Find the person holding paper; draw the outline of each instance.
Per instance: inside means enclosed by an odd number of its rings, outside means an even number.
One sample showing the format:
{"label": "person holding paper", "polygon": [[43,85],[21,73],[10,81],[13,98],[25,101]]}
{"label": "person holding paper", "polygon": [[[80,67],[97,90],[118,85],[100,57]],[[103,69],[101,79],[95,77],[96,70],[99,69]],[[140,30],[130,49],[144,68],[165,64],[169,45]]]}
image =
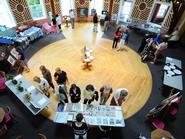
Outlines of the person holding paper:
{"label": "person holding paper", "polygon": [[121,89],[117,89],[111,101],[110,105],[115,106],[121,106],[122,104],[126,99],[125,98],[128,94],[128,90],[125,88],[119,88]]}
{"label": "person holding paper", "polygon": [[47,97],[50,97],[49,88],[50,88],[49,84],[47,80],[41,77],[36,76],[32,79],[36,82],[39,83],[39,87],[44,93]]}
{"label": "person holding paper", "polygon": [[105,85],[100,88],[101,95],[100,93],[100,105],[105,105],[110,96],[112,92],[113,91],[111,86],[108,84]]}

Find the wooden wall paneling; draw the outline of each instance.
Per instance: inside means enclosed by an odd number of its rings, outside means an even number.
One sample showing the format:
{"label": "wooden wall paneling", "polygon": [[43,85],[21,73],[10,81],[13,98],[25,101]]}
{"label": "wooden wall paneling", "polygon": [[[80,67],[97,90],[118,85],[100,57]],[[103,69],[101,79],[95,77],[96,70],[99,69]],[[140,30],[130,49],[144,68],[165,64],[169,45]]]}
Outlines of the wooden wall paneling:
{"label": "wooden wall paneling", "polygon": [[114,0],[113,3],[112,14],[118,14],[119,10],[120,2],[120,0]]}
{"label": "wooden wall paneling", "polygon": [[171,8],[169,13],[164,22],[162,25],[163,28],[168,29],[169,29],[173,16],[174,12],[173,14],[173,9]]}
{"label": "wooden wall paneling", "polygon": [[60,5],[60,0],[54,0],[55,13],[61,15],[62,14],[61,10],[62,12]]}
{"label": "wooden wall paneling", "polygon": [[53,8],[52,10],[52,4],[51,4],[53,0],[45,0],[45,5],[46,13],[48,16],[48,12],[52,12],[52,14],[56,15],[55,14],[55,11],[52,11],[55,9]]}
{"label": "wooden wall paneling", "polygon": [[[147,22],[148,19],[150,15],[150,11],[152,10],[152,5],[153,7],[154,0],[136,0],[131,16],[133,20],[137,20],[144,23]],[[140,4],[146,5],[146,6],[145,8],[141,10],[139,6],[140,6]]]}
{"label": "wooden wall paneling", "polygon": [[104,6],[103,10],[109,11],[110,1],[111,0],[104,0]]}
{"label": "wooden wall paneling", "polygon": [[[9,4],[13,14],[17,23],[17,25],[23,24],[24,22],[28,22],[33,20],[30,13],[28,5],[26,0],[21,0],[17,1],[13,0],[9,0]],[[18,5],[22,7],[23,7],[23,11],[18,11]]]}

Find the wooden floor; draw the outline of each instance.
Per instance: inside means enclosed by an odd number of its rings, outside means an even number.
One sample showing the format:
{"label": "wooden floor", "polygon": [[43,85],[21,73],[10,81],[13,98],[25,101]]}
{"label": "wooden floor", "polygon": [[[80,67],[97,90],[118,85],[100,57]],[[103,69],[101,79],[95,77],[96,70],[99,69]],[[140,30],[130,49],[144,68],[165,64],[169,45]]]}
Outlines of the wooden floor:
{"label": "wooden floor", "polygon": [[[62,27],[66,39],[56,42],[47,46],[40,50],[32,56],[28,63],[31,70],[31,73],[25,73],[26,78],[32,81],[33,76],[37,75],[41,77],[41,73],[39,69],[39,65],[45,65],[54,74],[55,67],[61,67],[65,71],[66,71],[69,79],[69,83],[68,88],[70,87],[70,84],[75,83],[80,86],[81,90],[83,90],[85,86],[90,83],[94,85],[98,90],[104,84],[108,83],[112,85],[114,92],[118,88],[123,87],[129,89],[129,94],[126,100],[122,106],[124,114],[125,120],[131,116],[141,109],[148,99],[150,95],[152,86],[152,77],[149,69],[147,65],[141,62],[139,55],[127,46],[125,51],[119,52],[111,48],[112,44],[111,40],[104,39],[100,36],[102,36],[101,28],[99,28],[99,32],[95,33],[92,31],[93,25],[89,23],[76,24],[74,31],[70,28]],[[85,45],[93,49],[93,54],[95,58],[92,64],[93,66],[91,71],[82,69],[81,55],[81,50]],[[58,102],[57,97],[52,94],[50,98],[51,98],[51,103],[48,108],[42,112],[42,114],[52,120],[53,120]],[[112,97],[112,95],[107,103],[108,105]],[[83,102],[83,99],[80,101]]]}

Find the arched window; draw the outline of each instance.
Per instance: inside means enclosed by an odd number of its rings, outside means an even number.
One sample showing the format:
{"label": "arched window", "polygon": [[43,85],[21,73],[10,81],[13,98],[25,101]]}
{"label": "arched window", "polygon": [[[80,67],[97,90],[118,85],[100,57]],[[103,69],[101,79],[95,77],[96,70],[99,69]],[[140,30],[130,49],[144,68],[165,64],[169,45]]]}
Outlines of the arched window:
{"label": "arched window", "polygon": [[62,10],[62,15],[65,16],[69,16],[69,10],[71,9],[75,9],[74,0],[60,0],[60,6]]}
{"label": "arched window", "polygon": [[32,20],[37,20],[41,19],[46,18],[46,13],[44,4],[44,0],[27,0],[28,4],[31,14],[32,18],[34,19]]}
{"label": "arched window", "polygon": [[0,25],[5,25],[7,27],[12,27],[16,26],[16,24],[13,16],[10,10],[10,8],[7,0],[0,0]]}
{"label": "arched window", "polygon": [[91,0],[90,3],[90,10],[91,12],[93,8],[94,10],[95,8],[97,15],[101,15],[103,8],[103,4],[104,0]]}
{"label": "arched window", "polygon": [[124,21],[125,22],[127,22],[128,18],[129,19],[132,9],[132,7],[133,1],[124,1],[120,11],[120,19]]}

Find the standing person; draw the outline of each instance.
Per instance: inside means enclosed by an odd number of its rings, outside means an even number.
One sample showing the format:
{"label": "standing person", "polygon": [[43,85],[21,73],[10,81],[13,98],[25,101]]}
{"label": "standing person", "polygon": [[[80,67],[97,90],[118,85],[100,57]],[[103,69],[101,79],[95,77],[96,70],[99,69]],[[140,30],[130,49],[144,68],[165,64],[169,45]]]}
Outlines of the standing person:
{"label": "standing person", "polygon": [[64,89],[64,85],[57,85],[56,88],[56,93],[60,101],[60,104],[65,105],[65,103],[68,103],[68,98],[66,93]]}
{"label": "standing person", "polygon": [[59,32],[61,32],[61,25],[62,23],[61,18],[57,13],[56,16],[56,22],[58,26]]}
{"label": "standing person", "polygon": [[59,68],[58,66],[55,70],[54,77],[54,78],[57,83],[57,84],[64,85],[64,89],[67,94],[67,81],[68,83],[67,73]]}
{"label": "standing person", "polygon": [[123,50],[123,46],[128,43],[126,41],[128,37],[128,29],[127,28],[125,29],[124,30],[120,39],[119,45],[119,49],[116,51],[122,51]]}
{"label": "standing person", "polygon": [[16,49],[17,53],[18,51],[18,55],[17,59],[21,61],[21,64],[26,72],[29,72],[30,70],[27,63],[28,60],[27,60],[23,51],[24,50],[21,50],[18,46]]}
{"label": "standing person", "polygon": [[106,15],[104,21],[104,31],[105,33],[108,29],[110,22],[110,18],[109,13],[106,13]]}
{"label": "standing person", "polygon": [[51,72],[43,65],[41,65],[40,68],[41,72],[43,76],[48,82],[50,86],[54,89],[54,85],[52,81],[52,79]]}
{"label": "standing person", "polygon": [[163,50],[167,49],[168,45],[166,42],[162,42],[162,44],[161,42],[154,53],[154,58],[152,62],[149,63],[153,64],[156,64],[157,60],[160,56]]}
{"label": "standing person", "polygon": [[74,103],[78,103],[80,101],[81,97],[81,90],[80,89],[76,84],[72,84],[69,92],[71,98],[71,102]]}
{"label": "standing person", "polygon": [[57,28],[57,22],[55,16],[52,16],[52,20],[53,30],[55,30],[56,32]]}
{"label": "standing person", "polygon": [[97,31],[98,23],[98,17],[96,12],[93,17],[93,24],[94,22],[93,32],[97,32],[95,33],[99,32]]}
{"label": "standing person", "polygon": [[114,35],[113,43],[112,48],[116,48],[117,46],[117,44],[122,35],[121,31],[121,27],[118,27]]}
{"label": "standing person", "polygon": [[55,16],[53,14],[52,18],[52,22],[53,26],[56,26],[57,22]]}
{"label": "standing person", "polygon": [[81,121],[83,120],[83,114],[79,113],[76,115],[76,121],[74,121],[72,122],[72,126],[75,137],[75,139],[79,139],[84,138],[82,139],[87,139],[87,132],[88,128],[86,123]]}
{"label": "standing person", "polygon": [[85,104],[89,103],[87,104],[91,104],[92,101],[94,101],[94,98],[97,102],[99,97],[98,94],[98,93],[95,89],[93,85],[90,84],[86,86],[84,92],[83,91],[84,98],[84,102],[83,103]]}
{"label": "standing person", "polygon": [[50,88],[49,84],[46,79],[45,79],[41,77],[36,76],[32,79],[36,82],[39,83],[39,87],[41,90],[42,91],[43,91],[46,96],[49,97],[50,97],[49,88]]}
{"label": "standing person", "polygon": [[112,92],[113,91],[111,86],[108,84],[105,85],[100,88],[101,95],[100,93],[100,105],[105,105],[110,96]]}
{"label": "standing person", "polygon": [[155,36],[149,33],[148,33],[144,35],[141,42],[140,46],[137,52],[140,53],[143,51],[147,43],[146,39],[147,40],[149,38],[153,38]]}
{"label": "standing person", "polygon": [[115,106],[121,106],[122,104],[125,100],[125,98],[128,94],[128,90],[125,88],[119,88],[121,89],[117,89],[113,97],[112,98],[110,105]]}
{"label": "standing person", "polygon": [[75,16],[74,11],[72,8],[69,12],[70,20],[72,28],[73,30],[74,28]]}

